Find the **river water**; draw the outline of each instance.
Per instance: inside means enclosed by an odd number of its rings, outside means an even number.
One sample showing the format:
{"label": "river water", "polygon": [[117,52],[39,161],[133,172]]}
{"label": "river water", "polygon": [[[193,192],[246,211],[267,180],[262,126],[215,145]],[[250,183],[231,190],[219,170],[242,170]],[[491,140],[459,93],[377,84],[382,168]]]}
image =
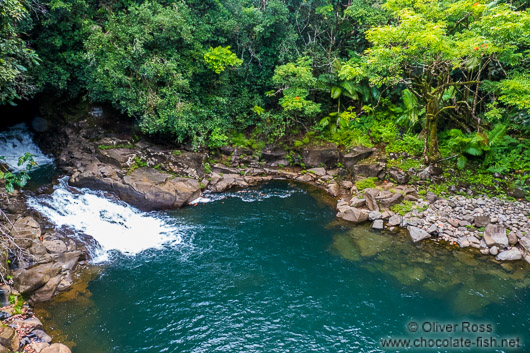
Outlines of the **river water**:
{"label": "river water", "polygon": [[[40,195],[29,200],[29,204],[59,226],[70,228],[73,235],[82,233],[90,235],[101,245],[93,252],[99,270],[55,300],[36,307],[50,334],[72,346],[73,353],[186,352],[489,352],[528,352],[530,320],[528,264],[521,262],[500,265],[491,259],[469,251],[455,251],[430,242],[414,244],[403,234],[373,232],[366,227],[355,227],[337,222],[328,200],[320,191],[301,185],[279,182],[244,191],[205,196],[194,206],[167,212],[141,212],[104,194],[71,188],[61,181],[51,195]],[[402,338],[428,345],[430,339],[448,340],[469,339],[474,348],[384,348],[382,339]],[[475,347],[493,339],[499,344],[519,339],[516,349]],[[455,332],[432,332],[448,326]]]}

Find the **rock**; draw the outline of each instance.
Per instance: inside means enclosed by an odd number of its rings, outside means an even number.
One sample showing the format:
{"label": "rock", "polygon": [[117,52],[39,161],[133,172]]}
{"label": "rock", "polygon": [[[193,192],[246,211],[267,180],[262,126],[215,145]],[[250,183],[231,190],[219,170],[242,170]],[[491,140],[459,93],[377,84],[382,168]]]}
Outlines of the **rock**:
{"label": "rock", "polygon": [[484,239],[488,247],[495,245],[501,248],[507,247],[509,243],[508,239],[506,235],[506,231],[505,227],[501,225],[490,224],[485,228],[484,235]]}
{"label": "rock", "polygon": [[[515,248],[511,248],[511,249],[500,252],[496,257],[497,260],[502,261],[513,261],[522,259],[523,255],[519,249]],[[491,248],[490,251],[491,253]]]}
{"label": "rock", "polygon": [[528,236],[524,236],[519,239],[519,242],[524,249],[528,252],[530,252],[530,237]]}
{"label": "rock", "polygon": [[373,163],[371,164],[360,164],[353,166],[353,171],[356,176],[373,177],[378,177],[379,173],[383,171],[385,167],[385,163]]}
{"label": "rock", "polygon": [[137,155],[139,153],[132,149],[123,148],[103,149],[98,148],[97,153],[97,157],[101,162],[111,164],[118,168],[123,169],[131,166],[134,162],[134,159]]}
{"label": "rock", "polygon": [[33,342],[28,346],[32,349],[37,353],[41,353],[43,349],[48,347],[50,346],[49,343],[43,342]]}
{"label": "rock", "polygon": [[346,168],[350,169],[360,161],[370,157],[376,149],[372,148],[368,148],[360,146],[352,148],[352,151],[348,153],[341,156],[341,162]]}
{"label": "rock", "polygon": [[390,217],[388,222],[388,226],[398,226],[401,222],[402,218],[401,216],[396,214]]}
{"label": "rock", "polygon": [[190,201],[196,199],[200,194],[200,185],[198,181],[190,178],[175,178],[169,174],[161,172],[153,168],[138,168],[129,175],[124,177],[124,183],[130,187],[118,192],[118,196],[125,201],[143,210],[179,208]]}
{"label": "rock", "polygon": [[490,248],[489,253],[494,256],[496,256],[497,255],[499,251],[497,247],[498,246],[494,246]]}
{"label": "rock", "polygon": [[61,240],[57,239],[52,239],[48,240],[46,238],[43,242],[43,244],[47,251],[51,253],[63,253],[67,251],[67,247],[65,243]]}
{"label": "rock", "polygon": [[314,180],[314,176],[310,174],[306,173],[301,175],[296,178],[297,181],[306,182],[310,182]]}
{"label": "rock", "polygon": [[449,218],[448,221],[449,224],[454,227],[457,228],[459,227],[459,222],[458,220],[453,218]]}
{"label": "rock", "polygon": [[287,152],[283,150],[275,149],[271,150],[265,150],[261,152],[261,159],[268,162],[276,162],[280,160],[284,159],[287,154]]}
{"label": "rock", "polygon": [[366,204],[369,210],[374,211],[379,211],[379,207],[377,204],[376,197],[379,193],[379,190],[370,188],[364,190],[364,197],[366,201]]}
{"label": "rock", "polygon": [[380,212],[378,211],[371,211],[368,216],[369,220],[372,220],[370,221],[381,219],[381,215],[382,216]]}
{"label": "rock", "polygon": [[332,183],[327,187],[327,191],[331,196],[336,197],[339,195],[339,185],[336,183]]}
{"label": "rock", "polygon": [[392,167],[388,172],[391,178],[399,184],[406,184],[409,182],[410,178],[404,171],[396,167]]}
{"label": "rock", "polygon": [[320,177],[326,175],[326,170],[323,168],[312,168],[307,170],[308,173],[311,173]]}
{"label": "rock", "polygon": [[517,244],[518,240],[518,238],[516,234],[512,231],[513,232],[508,233],[507,237],[510,245],[514,245]]}
{"label": "rock", "polygon": [[22,294],[26,293],[31,292],[41,287],[46,284],[49,280],[57,275],[61,270],[61,265],[57,263],[45,263],[47,264],[42,264],[23,269],[16,270],[14,273],[14,284],[16,289]]}
{"label": "rock", "polygon": [[34,218],[27,216],[29,217],[25,217],[17,219],[11,232],[11,235],[16,238],[38,239],[41,235],[41,229],[39,224]]}
{"label": "rock", "polygon": [[382,219],[378,219],[374,221],[371,227],[373,228],[371,229],[381,230],[385,227],[383,225],[383,221]]}
{"label": "rock", "polygon": [[426,193],[426,200],[430,202],[428,203],[432,203],[431,204],[435,202],[439,199],[437,195],[430,191]]}
{"label": "rock", "polygon": [[339,161],[339,150],[335,147],[310,147],[312,148],[307,148],[302,151],[302,159],[304,164],[308,167],[319,167],[324,166],[330,168],[334,168]]}
{"label": "rock", "polygon": [[362,199],[355,197],[350,200],[350,206],[355,207],[361,207],[365,205],[366,204],[366,200],[364,199]]}
{"label": "rock", "polygon": [[376,198],[379,204],[384,208],[388,208],[401,202],[404,198],[403,194],[399,193],[392,193],[392,194],[385,197],[379,197],[379,196]]}
{"label": "rock", "polygon": [[428,229],[427,232],[432,235],[436,235],[438,232],[438,226],[436,224],[432,224]]}
{"label": "rock", "polygon": [[0,345],[8,348],[13,351],[17,351],[19,347],[19,338],[16,332],[12,327],[7,326],[3,326],[1,327],[0,328]]}
{"label": "rock", "polygon": [[351,207],[347,207],[343,209],[337,214],[337,217],[345,220],[350,222],[359,223],[363,222],[368,220],[368,217],[369,211],[361,209]]}
{"label": "rock", "polygon": [[490,217],[488,216],[475,216],[474,219],[474,223],[476,227],[484,227],[490,224]]}
{"label": "rock", "polygon": [[50,300],[55,292],[55,291],[61,280],[61,276],[59,275],[58,275],[49,280],[45,285],[40,288],[37,289],[30,297],[33,303],[43,302],[46,301]]}
{"label": "rock", "polygon": [[414,226],[408,226],[407,229],[411,238],[413,242],[414,243],[418,242],[424,239],[430,238],[431,236],[430,234],[423,230]]}
{"label": "rock", "polygon": [[39,353],[71,353],[71,351],[68,347],[63,344],[57,343],[55,343],[44,349]]}

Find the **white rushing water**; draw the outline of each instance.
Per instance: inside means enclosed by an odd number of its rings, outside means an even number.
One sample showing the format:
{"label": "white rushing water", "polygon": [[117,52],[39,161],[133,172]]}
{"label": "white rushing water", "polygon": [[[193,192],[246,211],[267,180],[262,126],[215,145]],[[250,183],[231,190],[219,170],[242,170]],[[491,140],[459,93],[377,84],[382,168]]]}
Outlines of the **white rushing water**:
{"label": "white rushing water", "polygon": [[45,216],[58,227],[67,227],[78,233],[89,235],[95,239],[101,247],[96,252],[94,262],[107,261],[109,251],[115,250],[128,255],[134,255],[144,250],[162,247],[169,244],[173,245],[182,242],[176,224],[171,224],[169,218],[165,218],[162,213],[150,212],[143,212],[125,203],[108,199],[100,192],[96,192],[86,189],[77,189],[67,185],[67,178],[63,178],[52,194],[28,198],[28,205]]}
{"label": "white rushing water", "polygon": [[18,159],[27,152],[31,153],[35,157],[33,157],[38,166],[41,166],[49,164],[53,162],[52,158],[44,154],[33,141],[33,136],[26,124],[18,124],[0,133],[0,156],[5,156],[5,161],[13,171],[19,171],[25,168],[25,165],[18,166]]}

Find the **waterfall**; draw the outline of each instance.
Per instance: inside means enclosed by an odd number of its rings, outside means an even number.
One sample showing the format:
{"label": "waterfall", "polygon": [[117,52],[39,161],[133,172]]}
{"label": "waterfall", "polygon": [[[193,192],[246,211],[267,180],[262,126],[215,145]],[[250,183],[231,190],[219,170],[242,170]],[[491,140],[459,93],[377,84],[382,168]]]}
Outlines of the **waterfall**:
{"label": "waterfall", "polygon": [[5,161],[11,170],[15,171],[19,171],[25,168],[26,165],[18,166],[18,159],[27,152],[31,153],[35,157],[33,157],[38,166],[42,166],[53,163],[53,159],[43,153],[33,141],[33,136],[26,124],[18,124],[0,133],[0,156],[5,156]]}
{"label": "waterfall", "polygon": [[127,255],[134,255],[142,251],[153,248],[160,248],[166,245],[173,245],[181,242],[178,226],[162,213],[158,212],[143,212],[123,202],[109,199],[100,192],[68,186],[66,176],[58,184],[51,195],[42,195],[28,198],[28,205],[46,217],[58,227],[65,227],[78,234],[87,234],[96,240],[101,247],[96,250],[94,261],[98,262],[108,260],[109,251],[115,250]]}

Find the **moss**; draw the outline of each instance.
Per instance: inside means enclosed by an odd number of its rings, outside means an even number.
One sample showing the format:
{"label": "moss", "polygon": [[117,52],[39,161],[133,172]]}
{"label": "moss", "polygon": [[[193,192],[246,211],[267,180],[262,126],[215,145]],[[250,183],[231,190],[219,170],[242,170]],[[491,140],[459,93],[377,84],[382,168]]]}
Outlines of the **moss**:
{"label": "moss", "polygon": [[402,216],[412,211],[414,207],[415,203],[412,201],[403,201],[402,203],[398,204],[395,205],[390,208],[391,210],[392,211]]}
{"label": "moss", "polygon": [[131,166],[127,172],[127,175],[129,175],[137,169],[141,167],[145,167],[147,166],[147,162],[143,160],[139,157],[135,157],[134,159],[134,163]]}
{"label": "moss", "polygon": [[373,188],[377,185],[375,183],[378,179],[374,177],[370,177],[372,178],[367,178],[360,180],[355,183],[356,186],[359,191],[369,188]]}

